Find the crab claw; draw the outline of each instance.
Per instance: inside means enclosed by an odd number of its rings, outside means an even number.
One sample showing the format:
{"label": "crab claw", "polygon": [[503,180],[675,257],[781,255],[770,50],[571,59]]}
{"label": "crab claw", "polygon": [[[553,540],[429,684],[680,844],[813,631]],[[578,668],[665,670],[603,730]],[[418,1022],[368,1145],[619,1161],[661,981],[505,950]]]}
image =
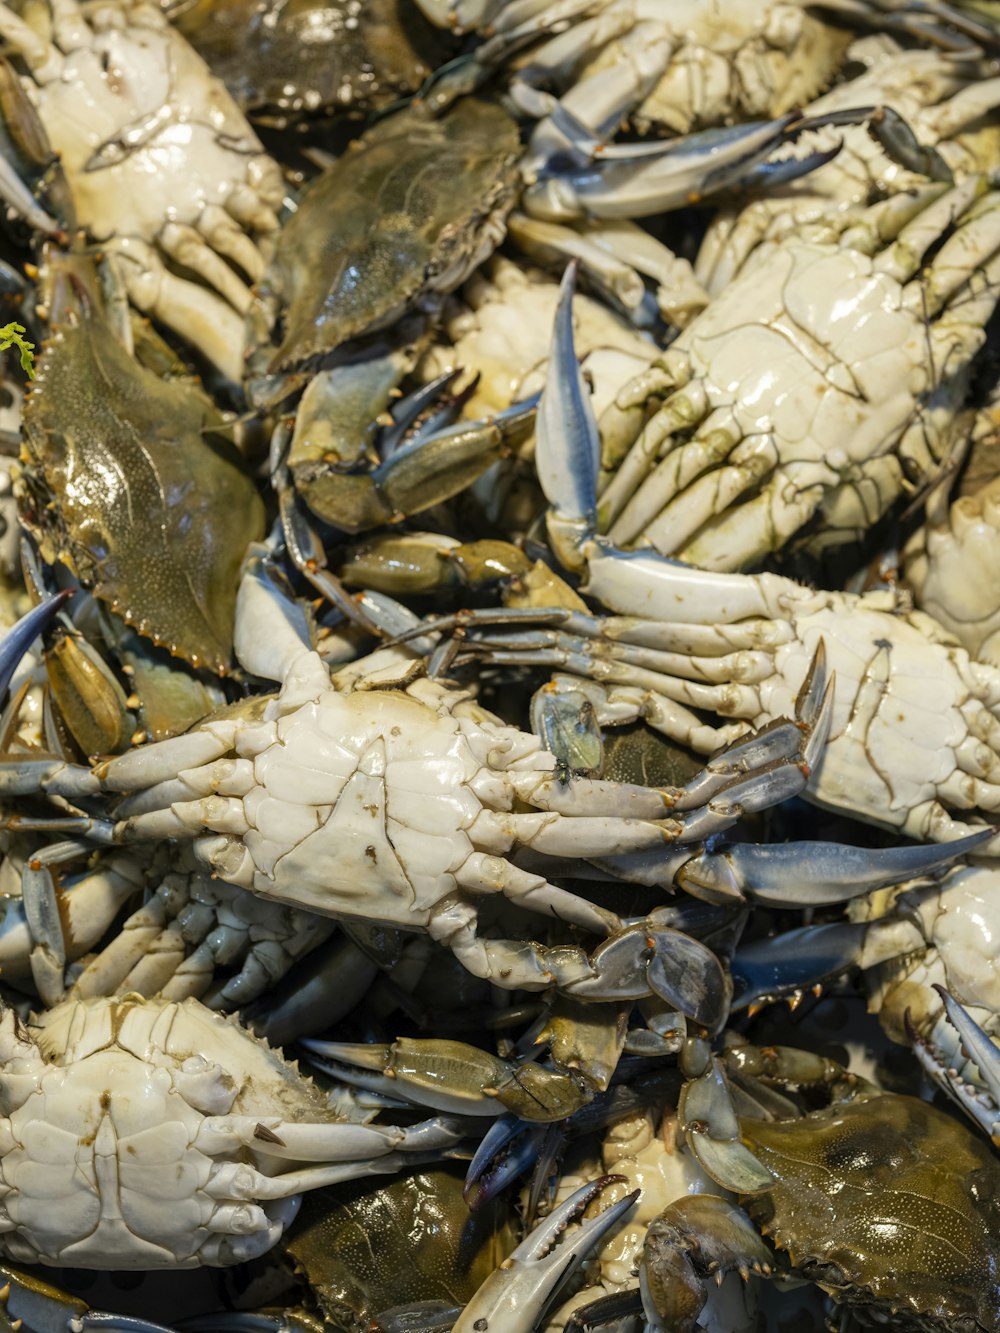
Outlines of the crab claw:
{"label": "crab claw", "polygon": [[589,1253],[629,1210],[639,1197],[640,1191],[636,1190],[584,1222],[572,1233],[566,1229],[610,1183],[622,1180],[621,1176],[607,1176],[582,1187],[538,1224],[507,1260],[483,1283],[454,1325],[453,1333],[513,1333],[536,1326],[551,1301]]}
{"label": "crab claw", "polygon": [[906,1026],[916,1055],[923,1068],[990,1137],[996,1147],[1000,1147],[1000,1051],[985,1031],[959,1002],[941,985],[935,983],[934,987],[944,1003],[947,1019],[959,1034],[964,1052],[977,1066],[986,1091],[964,1080],[955,1068],[946,1067],[931,1044],[917,1034],[906,1014]]}
{"label": "crab claw", "polygon": [[782,996],[800,996],[803,991],[842,973],[858,962],[870,923],[843,923],[812,925],[784,932],[778,939],[770,938],[742,946],[736,952],[731,963],[734,994],[732,1009],[757,1008]]}
{"label": "crab claw", "polygon": [[[604,218],[638,218],[697,202],[709,195],[743,182],[777,148],[808,125],[794,112],[775,119],[706,130],[655,144],[604,145],[563,106],[552,111],[551,121],[582,165],[560,170],[543,161],[532,164],[540,177],[528,186],[521,200],[526,212],[545,221],[559,221],[586,216]],[[802,175],[830,159],[826,152],[779,165],[783,181]]]}
{"label": "crab claw", "polygon": [[895,848],[871,849],[826,842],[804,842],[764,845],[745,843],[720,846],[715,838],[707,839],[705,849],[684,864],[675,881],[689,893],[713,903],[751,897],[757,902],[779,906],[819,907],[844,902],[870,891],[931,874],[995,836],[998,830],[992,826],[981,832],[941,845],[918,844]]}
{"label": "crab claw", "polygon": [[484,1206],[512,1181],[524,1173],[535,1161],[543,1132],[512,1115],[505,1115],[494,1121],[478,1146],[469,1164],[463,1189],[463,1197],[472,1212]]}
{"label": "crab claw", "polygon": [[546,521],[550,543],[563,566],[576,569],[584,563],[578,549],[597,529],[597,486],[601,444],[597,422],[575,350],[573,334],[572,307],[578,265],[575,260],[568,265],[563,276],[554,324],[549,371],[538,407],[536,466],[539,483],[552,508]]}
{"label": "crab claw", "polygon": [[916,36],[923,42],[931,42],[942,49],[967,53],[974,50],[973,44],[980,44],[987,50],[996,50],[1000,44],[1000,34],[989,19],[963,7],[955,7],[940,0],[921,0],[917,5],[908,0],[875,0],[874,7],[869,0],[821,0],[815,7],[841,15],[848,20],[857,19],[864,23],[870,23],[875,12],[881,26],[887,30]]}
{"label": "crab claw", "polygon": [[34,607],[18,620],[0,641],[0,698],[6,695],[13,677],[21,661],[35,639],[49,626],[68,599],[73,595],[72,590],[66,589]]}
{"label": "crab claw", "polygon": [[774,1183],[773,1175],[741,1141],[739,1120],[733,1105],[731,1092],[719,1059],[714,1056],[703,1075],[686,1083],[679,1098],[678,1113],[689,1147],[709,1176],[725,1188],[739,1194],[753,1194],[769,1189]]}
{"label": "crab claw", "polygon": [[645,1317],[655,1329],[668,1329],[672,1333],[693,1333],[701,1326],[697,1319],[707,1300],[706,1278],[713,1275],[718,1282],[727,1272],[770,1274],[774,1257],[746,1215],[731,1202],[718,1196],[701,1194],[681,1199],[670,1205],[648,1228],[640,1271],[640,1283]]}
{"label": "crab claw", "polygon": [[531,1061],[520,1063],[504,1060],[476,1047],[450,1039],[403,1039],[388,1045],[339,1043],[308,1040],[302,1042],[322,1069],[341,1081],[451,1114],[498,1116],[506,1109],[531,1122],[546,1122],[565,1119],[593,1096],[582,1075],[548,1069]]}
{"label": "crab claw", "polygon": [[91,1333],[100,1330],[104,1333],[173,1333],[172,1329],[139,1317],[90,1310],[84,1301],[54,1287],[34,1276],[29,1280],[26,1275],[0,1262],[0,1330],[37,1330],[41,1333]]}
{"label": "crab claw", "polygon": [[590,962],[594,975],[575,982],[564,988],[573,997],[595,999],[637,999],[652,994],[659,995],[686,1016],[714,1032],[724,1023],[729,999],[729,986],[722,966],[715,954],[704,945],[681,931],[641,922],[612,936],[591,953]]}

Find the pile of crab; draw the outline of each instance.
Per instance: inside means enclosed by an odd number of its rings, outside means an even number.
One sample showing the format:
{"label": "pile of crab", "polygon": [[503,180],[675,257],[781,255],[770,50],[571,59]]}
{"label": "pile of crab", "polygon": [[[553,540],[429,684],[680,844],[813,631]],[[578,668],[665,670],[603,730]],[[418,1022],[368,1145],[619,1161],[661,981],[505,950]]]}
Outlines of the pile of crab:
{"label": "pile of crab", "polygon": [[733,0],[5,0],[0,18],[0,1333],[248,1333],[529,1333],[543,1329],[740,1333],[789,1327],[1000,1333],[1000,313],[1000,32],[989,0]]}

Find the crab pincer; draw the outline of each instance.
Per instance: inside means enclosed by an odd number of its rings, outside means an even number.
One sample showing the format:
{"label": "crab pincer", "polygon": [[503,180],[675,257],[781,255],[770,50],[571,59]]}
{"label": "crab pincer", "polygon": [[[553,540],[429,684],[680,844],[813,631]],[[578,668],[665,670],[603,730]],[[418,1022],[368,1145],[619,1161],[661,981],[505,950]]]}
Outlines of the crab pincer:
{"label": "crab pincer", "polygon": [[454,1333],[508,1333],[535,1326],[564,1284],[581,1265],[589,1252],[628,1211],[639,1196],[636,1190],[569,1231],[569,1226],[608,1185],[622,1178],[609,1175],[582,1187],[538,1224],[528,1236],[487,1280],[468,1304],[454,1327]]}

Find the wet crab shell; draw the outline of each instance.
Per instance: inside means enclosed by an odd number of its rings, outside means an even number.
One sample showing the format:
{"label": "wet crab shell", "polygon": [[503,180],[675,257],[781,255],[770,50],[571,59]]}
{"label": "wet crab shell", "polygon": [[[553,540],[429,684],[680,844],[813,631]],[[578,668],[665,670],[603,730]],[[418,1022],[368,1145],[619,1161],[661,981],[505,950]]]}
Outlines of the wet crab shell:
{"label": "wet crab shell", "polygon": [[[220,1233],[237,1241],[248,1229],[243,1205],[215,1207],[211,1188],[218,1152],[202,1151],[205,1129],[225,1124],[228,1114],[327,1125],[339,1119],[322,1092],[265,1044],[192,1000],[164,1005],[135,995],[113,1000],[68,1001],[43,1014],[24,1029],[7,1010],[0,1019],[5,1075],[0,1102],[3,1253],[25,1262],[60,1262],[69,1267],[143,1268],[190,1267],[206,1262],[233,1262],[237,1255],[217,1246]],[[254,1157],[244,1149],[228,1155],[227,1161],[246,1168]],[[263,1155],[272,1141],[262,1123],[258,1137]]]}
{"label": "wet crab shell", "polygon": [[[502,238],[502,219],[514,200],[519,142],[516,124],[499,106],[468,98],[440,119],[431,119],[415,105],[376,126],[309,187],[297,211],[280,233],[274,256],[249,316],[248,365],[252,378],[280,374],[302,366],[345,343],[385,329],[418,304],[422,295],[452,291]],[[270,337],[278,312],[278,347]]]}
{"label": "wet crab shell", "polygon": [[874,1306],[899,1321],[896,1327],[948,1333],[989,1333],[1000,1328],[1000,1164],[990,1146],[944,1112],[909,1096],[877,1096],[841,1103],[793,1122],[740,1120],[744,1141],[776,1178],[774,1188],[744,1203],[753,1219],[792,1260],[797,1269],[848,1305]]}
{"label": "wet crab shell", "polygon": [[[381,1311],[418,1302],[425,1308],[432,1302],[443,1310],[462,1307],[516,1243],[508,1208],[498,1200],[476,1213],[471,1213],[462,1194],[463,1172],[456,1166],[445,1165],[386,1181],[361,1180],[308,1196],[283,1248],[310,1285],[321,1310],[333,1326],[347,1330],[367,1330]],[[385,1263],[386,1254],[393,1254],[393,1263]]]}
{"label": "wet crab shell", "polygon": [[168,8],[172,21],[198,51],[244,109],[259,123],[283,125],[301,116],[326,110],[359,113],[381,109],[401,96],[414,93],[454,45],[404,0],[253,0],[185,0]]}
{"label": "wet crab shell", "polygon": [[218,417],[209,399],[188,382],[164,380],[134,361],[80,288],[81,306],[47,342],[24,414],[22,516],[40,537],[45,558],[65,562],[88,588],[141,633],[192,664],[222,673],[229,667],[238,570],[246,545],[263,533],[264,506],[229,442],[212,431]]}

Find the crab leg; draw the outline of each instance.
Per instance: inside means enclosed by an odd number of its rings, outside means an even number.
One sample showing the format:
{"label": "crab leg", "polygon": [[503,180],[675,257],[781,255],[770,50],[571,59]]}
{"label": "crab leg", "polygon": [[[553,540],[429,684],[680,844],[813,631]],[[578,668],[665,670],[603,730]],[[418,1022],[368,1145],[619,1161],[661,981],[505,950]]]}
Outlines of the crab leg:
{"label": "crab leg", "polygon": [[23,218],[32,227],[45,235],[58,236],[61,230],[57,221],[51,217],[37,204],[30,191],[15,171],[6,153],[0,155],[0,197],[16,215]]}
{"label": "crab leg", "polygon": [[547,520],[550,539],[558,557],[570,568],[586,568],[587,580],[583,590],[620,614],[677,625],[724,625],[754,617],[767,621],[781,619],[800,591],[797,585],[776,575],[745,576],[701,571],[645,550],[624,552],[596,535],[596,473],[592,460],[599,456],[600,436],[573,346],[571,313],[576,267],[571,264],[564,275],[554,332],[549,372],[539,408],[537,427],[537,468],[540,483],[552,508]]}
{"label": "crab leg", "polygon": [[63,842],[47,847],[27,860],[21,875],[22,891],[20,902],[7,903],[0,940],[0,967],[13,984],[27,982],[29,975],[46,1004],[53,1004],[63,997],[65,961],[76,959],[95,945],[126,901],[142,888],[142,874],[138,864],[120,853],[104,864],[62,886],[51,868],[90,852],[85,843]]}
{"label": "crab leg", "polygon": [[996,49],[999,37],[994,27],[977,20],[973,13],[935,0],[925,0],[915,5],[909,0],[875,0],[874,7],[871,0],[823,0],[818,7],[866,23],[871,23],[873,6],[879,17],[879,21],[886,29],[898,31],[925,41],[931,41],[945,50],[964,52],[975,49],[972,43],[981,43],[988,49]]}
{"label": "crab leg", "polygon": [[138,1317],[92,1310],[81,1300],[55,1288],[33,1276],[27,1281],[24,1274],[0,1263],[0,1310],[7,1329],[46,1333],[175,1333],[169,1327]]}
{"label": "crab leg", "polygon": [[[441,1162],[442,1152],[427,1151],[413,1153],[389,1152],[375,1158],[336,1162],[329,1165],[298,1169],[276,1176],[269,1176],[243,1164],[225,1164],[218,1168],[205,1186],[205,1192],[223,1201],[260,1199],[273,1200],[291,1199],[309,1190],[365,1178],[369,1174],[392,1174],[431,1162]],[[224,1213],[224,1206],[218,1210]]]}
{"label": "crab leg", "polygon": [[105,250],[130,299],[140,311],[159,321],[201,352],[231,383],[240,384],[243,368],[240,350],[243,336],[243,322],[238,312],[217,294],[189,280],[177,277],[164,266],[154,248],[139,238],[128,236],[110,239]]}
{"label": "crab leg", "polygon": [[[575,228],[531,218],[519,212],[508,217],[508,233],[524,253],[543,264],[569,261],[572,257],[578,260],[589,280],[605,294],[611,302],[620,305],[634,321],[646,316],[647,295],[644,283],[630,260],[614,254],[599,243],[598,234],[583,234]],[[683,261],[675,261],[679,272]],[[707,303],[707,293],[702,304]]]}
{"label": "crab leg", "polygon": [[[761,712],[759,685],[773,676],[773,659],[765,648],[740,649],[731,654],[722,653],[704,657],[660,650],[637,644],[608,642],[599,624],[592,639],[557,630],[505,635],[494,641],[502,646],[489,653],[490,660],[498,664],[520,664],[559,667],[584,674],[599,674],[602,683],[650,690],[669,700],[704,709],[706,698],[718,697],[720,687],[712,682],[722,679],[739,682],[725,687],[726,697],[739,716]],[[768,641],[792,636],[779,624],[776,635]],[[674,626],[659,626],[662,638],[668,638]]]}
{"label": "crab leg", "polygon": [[[296,1161],[337,1162],[366,1162],[394,1152],[441,1150],[453,1146],[463,1137],[464,1129],[458,1120],[441,1117],[423,1121],[406,1129],[341,1122],[317,1123],[294,1123],[275,1117],[226,1115],[206,1118],[198,1130],[196,1146],[210,1155],[231,1153],[241,1145],[263,1155]],[[299,1192],[300,1186],[273,1197]]]}
{"label": "crab leg", "polygon": [[[280,493],[281,466],[285,463],[313,513],[345,532],[358,533],[384,524],[452,498],[501,458],[534,415],[535,399],[519,402],[490,418],[472,422],[462,421],[394,449],[374,468],[358,445],[360,439],[371,450],[365,433],[405,368],[398,354],[389,354],[359,366],[336,366],[315,376],[303,396],[285,458],[281,457],[284,442],[280,427],[273,442],[272,470]],[[331,475],[327,460],[332,456],[342,462],[342,470]]]}
{"label": "crab leg", "polygon": [[536,469],[539,482],[559,521],[560,532],[565,525],[567,541],[553,544],[561,559],[564,547],[573,554],[563,563],[576,568],[582,563],[575,551],[581,540],[596,529],[596,491],[600,452],[600,441],[587,390],[573,344],[572,304],[577,268],[575,261],[568,265],[561,286],[559,304],[556,311],[550,369],[539,403],[536,425],[539,447],[536,452]]}
{"label": "crab leg", "polygon": [[[377,965],[347,936],[338,932],[299,961],[294,973],[287,975],[246,1017],[249,1028],[273,1046],[283,1047],[313,1034],[326,1031],[368,996],[379,973]],[[242,1007],[242,995],[231,993],[231,982],[221,991],[221,998],[234,1008]]]}
{"label": "crab leg", "polygon": [[[526,42],[545,32],[557,32],[557,49],[564,52],[562,63],[576,64],[585,51],[575,43],[574,34],[580,26],[573,20],[606,6],[609,0],[533,0],[474,0],[471,4],[464,0],[449,0],[450,10],[463,9],[468,18],[463,18],[462,27],[488,24],[495,34],[477,53],[486,64],[501,60]],[[433,7],[438,9],[442,0],[434,0]],[[476,12],[480,16],[473,22],[470,16]],[[543,53],[550,49],[551,43],[542,48]],[[549,62],[556,69],[557,61]]]}
{"label": "crab leg", "polygon": [[[651,1326],[687,1332],[703,1326],[698,1317],[706,1303],[708,1277],[713,1277],[720,1286],[725,1275],[736,1271],[746,1280],[750,1274],[771,1275],[775,1257],[747,1215],[730,1200],[711,1194],[700,1194],[676,1200],[650,1224],[646,1235],[640,1272],[640,1287],[643,1311]],[[602,1301],[590,1308],[599,1316]],[[579,1319],[586,1315],[587,1309],[578,1312]]]}
{"label": "crab leg", "polygon": [[683,1087],[678,1106],[678,1114],[684,1127],[689,1147],[704,1169],[716,1182],[736,1193],[755,1193],[768,1188],[773,1182],[773,1176],[741,1141],[739,1121],[732,1103],[732,1096],[719,1058],[713,1056],[705,1072],[697,1078],[689,1080]]}
{"label": "crab leg", "polygon": [[819,923],[783,932],[779,940],[770,939],[741,946],[736,952],[731,965],[734,989],[733,1011],[749,1008],[753,1012],[758,1007],[782,997],[789,998],[792,1002],[809,988],[819,985],[857,965],[871,927],[866,922],[837,922],[825,924]]}
{"label": "crab leg", "polygon": [[0,4],[0,36],[25,62],[37,82],[45,84],[59,77],[63,67],[63,57],[57,47],[38,36],[32,28],[5,4]]}
{"label": "crab leg", "polygon": [[430,1039],[401,1039],[390,1045],[343,1043],[309,1040],[302,1043],[319,1062],[321,1068],[339,1081],[447,1113],[495,1117],[511,1110],[523,1120],[545,1123],[560,1120],[576,1112],[593,1094],[582,1076],[546,1069],[531,1061],[517,1063],[490,1055],[487,1051],[457,1041]]}
{"label": "crab leg", "polygon": [[638,999],[654,992],[700,1024],[714,1030],[724,1022],[727,1002],[727,986],[720,962],[710,949],[679,931],[644,922],[614,933],[589,956],[583,949],[563,946],[549,949],[534,942],[483,938],[478,933],[478,916],[474,903],[455,900],[439,908],[426,928],[431,937],[451,950],[463,965],[475,975],[514,988],[537,991],[554,985],[574,997],[593,1000]]}
{"label": "crab leg", "polygon": [[767,620],[784,618],[783,596],[790,599],[799,591],[797,585],[769,573],[752,578],[701,571],[646,551],[624,552],[596,536],[596,461],[600,453],[600,436],[572,341],[572,303],[576,270],[572,263],[564,275],[554,331],[550,368],[538,411],[536,464],[540,483],[552,508],[547,520],[550,540],[561,561],[569,568],[587,567],[585,591],[620,614],[681,625],[695,624],[724,625],[751,617]]}
{"label": "crab leg", "polygon": [[[766,432],[742,437],[729,407],[708,414],[697,393],[682,387],[645,431],[602,497],[601,512],[611,540],[622,545],[641,538],[663,552],[679,552],[693,563],[711,565],[715,552],[724,551],[726,565],[746,563],[791,537],[824,503],[824,485],[819,481],[793,487],[776,485],[772,476],[781,465],[783,441]],[[946,366],[971,355],[978,334],[964,334],[987,319],[994,303],[996,278],[987,266],[985,284],[981,270],[996,252],[998,230],[986,212],[966,214],[984,182],[972,176],[908,221],[903,213],[885,217],[887,236],[892,234],[891,223],[902,223],[895,244],[872,260],[874,270],[903,284],[904,304],[924,319],[930,315],[934,360]],[[910,459],[922,475],[933,474],[943,448],[931,406],[900,434],[893,456],[872,460],[859,499],[873,521],[881,514],[898,476],[897,455]],[[926,250],[958,216],[967,217],[919,279],[911,282]],[[687,413],[698,423],[694,438],[682,444],[674,436]],[[956,303],[956,292],[967,284],[974,272],[976,284],[970,302]],[[755,489],[759,492],[734,508],[734,502]],[[695,536],[709,523],[711,536]],[[940,322],[933,318],[949,305]],[[765,532],[767,548],[759,545]]]}
{"label": "crab leg", "polygon": [[[796,705],[796,722],[780,721],[738,738],[706,763],[702,771],[683,788],[662,788],[576,777],[569,783],[563,777],[511,776],[510,785],[520,797],[541,810],[580,815],[603,810],[636,819],[661,820],[676,812],[705,812],[710,803],[726,796],[727,805],[756,799],[755,788],[763,778],[760,798],[766,800],[776,770],[810,765],[824,742],[829,723],[829,706],[819,692],[812,698],[805,690]],[[704,837],[704,833],[692,833],[700,814],[692,813],[691,820],[684,820],[683,837]],[[810,686],[822,677],[821,671],[809,677]],[[769,803],[778,804],[782,798],[774,794]],[[535,660],[548,665],[548,659],[542,656]],[[813,664],[822,666],[819,653]],[[803,749],[803,734],[809,739]],[[567,758],[557,753],[561,764]]]}
{"label": "crab leg", "polygon": [[654,23],[640,24],[624,39],[631,58],[619,60],[611,67],[580,81],[558,101],[529,86],[528,80],[543,78],[550,82],[574,47],[578,52],[614,39],[622,33],[628,21],[627,15],[615,11],[583,23],[547,46],[546,69],[530,66],[515,83],[513,94],[520,106],[530,114],[543,117],[535,129],[520,170],[529,183],[547,175],[550,162],[569,160],[575,169],[587,171],[596,152],[605,150],[607,142],[627,116],[629,109],[645,99],[666,72],[675,44],[670,35]]}
{"label": "crab leg", "polygon": [[59,593],[34,607],[19,619],[0,641],[0,698],[6,695],[12,680],[22,660],[34,641],[55,619],[61,609],[72,595],[72,591],[67,589]]}
{"label": "crab leg", "polygon": [[533,1127],[519,1117],[507,1114],[496,1119],[483,1137],[469,1165],[462,1193],[472,1213],[482,1207],[537,1162],[540,1143],[545,1130]]}

